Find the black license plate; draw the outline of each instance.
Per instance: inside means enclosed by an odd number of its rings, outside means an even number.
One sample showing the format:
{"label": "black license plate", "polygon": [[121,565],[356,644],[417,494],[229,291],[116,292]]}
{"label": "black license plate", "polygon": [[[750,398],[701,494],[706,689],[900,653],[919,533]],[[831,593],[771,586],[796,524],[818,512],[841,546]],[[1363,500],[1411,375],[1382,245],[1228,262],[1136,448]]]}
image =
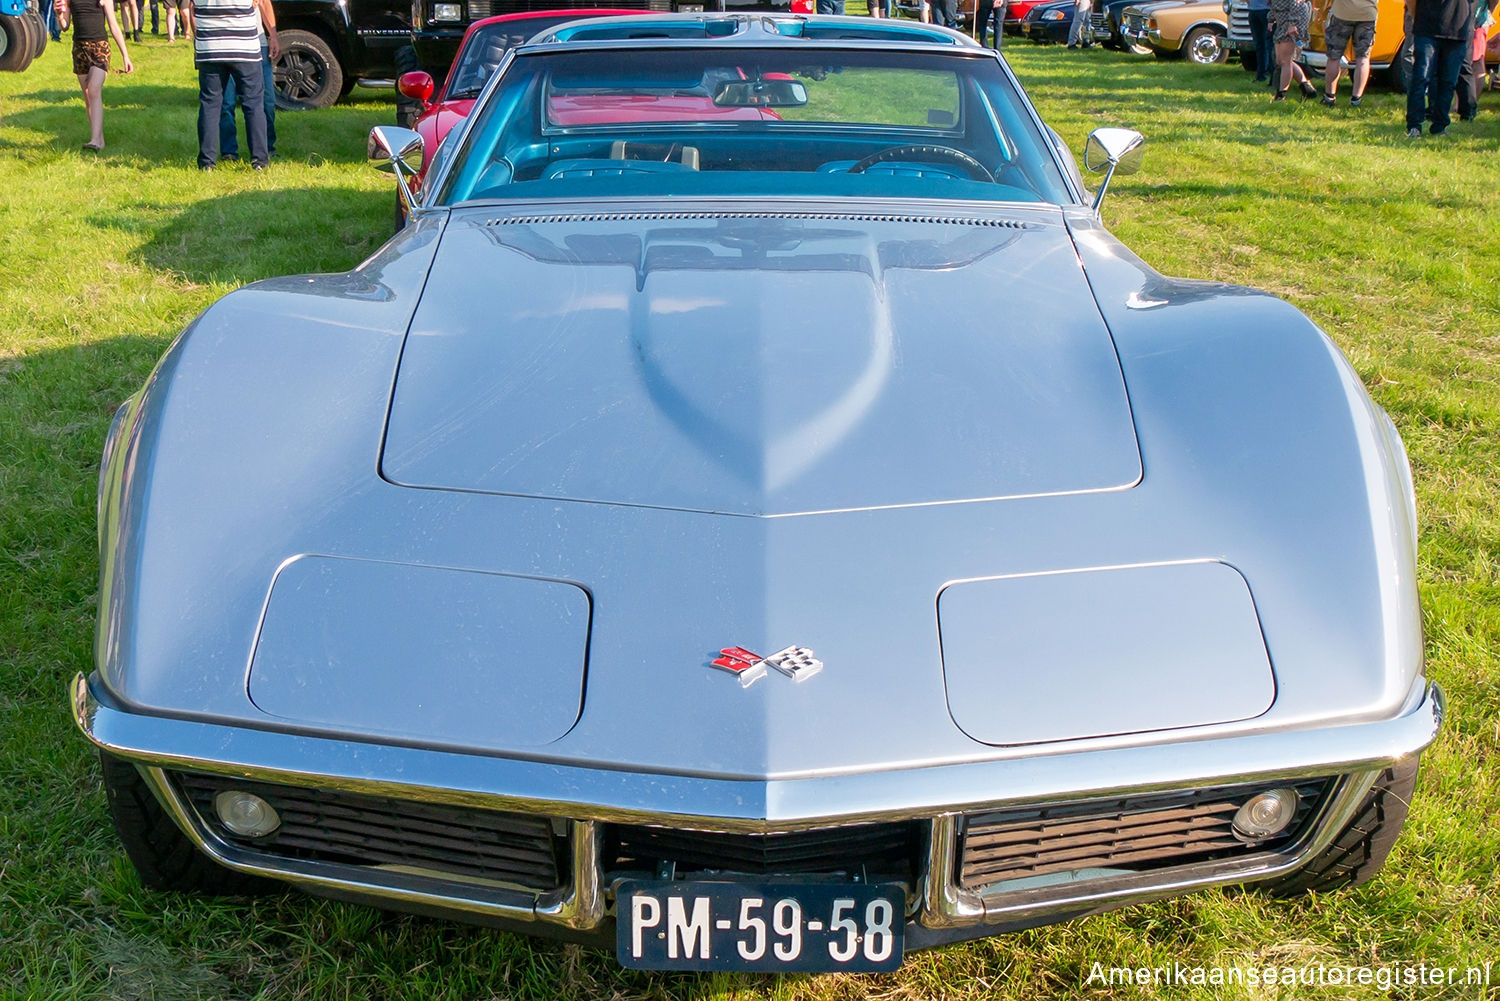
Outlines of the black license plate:
{"label": "black license plate", "polygon": [[903,957],[905,894],[901,885],[668,881],[626,881],[617,891],[617,957],[624,968],[660,970],[839,971],[878,972],[898,969]]}

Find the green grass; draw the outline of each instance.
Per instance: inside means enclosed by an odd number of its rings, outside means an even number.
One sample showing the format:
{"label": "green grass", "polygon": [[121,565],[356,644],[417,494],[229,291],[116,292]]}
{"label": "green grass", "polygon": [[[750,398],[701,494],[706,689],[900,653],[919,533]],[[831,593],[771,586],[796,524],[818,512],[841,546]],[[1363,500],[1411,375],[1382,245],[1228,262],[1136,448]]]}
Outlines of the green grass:
{"label": "green grass", "polygon": [[[1442,141],[1404,139],[1398,95],[1373,92],[1361,113],[1293,101],[1274,106],[1241,70],[1015,45],[1006,50],[1046,116],[1075,150],[1096,125],[1137,126],[1150,138],[1144,171],[1116,182],[1103,213],[1120,237],[1165,272],[1253,284],[1289,298],[1333,335],[1400,428],[1413,458],[1422,520],[1421,565],[1429,672],[1450,691],[1452,713],[1443,737],[1429,754],[1408,829],[1383,875],[1360,890],[1286,902],[1213,892],[910,957],[900,974],[877,977],[708,977],[622,973],[608,954],[293,895],[243,902],[156,895],[142,891],[109,828],[95,764],[66,712],[65,682],[89,668],[96,574],[93,504],[97,459],[110,415],[190,317],[233,286],[273,274],[348,268],[379,245],[390,224],[391,182],[361,163],[366,129],[394,117],[389,97],[363,90],[338,109],[280,116],[280,158],[264,176],[232,166],[204,176],[193,169],[195,88],[186,49],[151,40],[134,48],[136,75],[111,77],[105,89],[107,151],[101,158],[78,153],[88,134],[65,46],[52,46],[25,75],[0,75],[0,708],[0,997],[240,998],[1004,998],[1111,995],[1086,981],[1093,965],[1476,962],[1500,959],[1496,752],[1500,712],[1500,363],[1500,200],[1495,197],[1500,101],[1487,94],[1481,119]],[[1385,996],[1378,988],[1116,988],[1121,997],[1221,998]],[[1395,990],[1397,997],[1481,997],[1477,989]]]}

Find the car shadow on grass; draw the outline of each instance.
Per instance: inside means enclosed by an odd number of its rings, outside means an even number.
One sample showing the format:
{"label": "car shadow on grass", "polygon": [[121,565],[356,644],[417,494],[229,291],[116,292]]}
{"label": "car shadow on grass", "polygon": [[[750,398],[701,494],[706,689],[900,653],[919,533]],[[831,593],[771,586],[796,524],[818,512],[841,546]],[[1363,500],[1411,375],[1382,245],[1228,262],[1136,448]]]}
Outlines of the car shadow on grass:
{"label": "car shadow on grass", "polygon": [[173,199],[170,192],[158,192],[126,208],[91,216],[91,225],[141,234],[144,239],[133,256],[150,269],[169,272],[193,283],[236,286],[278,275],[345,271],[373,253],[391,234],[391,208],[394,197],[352,187],[304,187],[270,191],[256,190],[202,198],[184,204]]}

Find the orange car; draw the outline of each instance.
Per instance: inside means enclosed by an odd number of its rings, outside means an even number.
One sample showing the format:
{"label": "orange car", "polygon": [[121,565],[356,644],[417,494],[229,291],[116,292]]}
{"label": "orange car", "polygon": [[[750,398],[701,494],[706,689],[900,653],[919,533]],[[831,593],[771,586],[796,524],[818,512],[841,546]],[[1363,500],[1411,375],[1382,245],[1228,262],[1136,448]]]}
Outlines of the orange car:
{"label": "orange car", "polygon": [[[1375,40],[1370,53],[1372,75],[1384,71],[1389,84],[1401,90],[1405,90],[1411,67],[1411,53],[1404,26],[1405,16],[1403,0],[1378,0]],[[1323,32],[1333,0],[1314,0],[1308,47],[1298,57],[1304,66],[1320,73],[1325,72],[1328,56],[1325,51]],[[1491,44],[1486,54],[1486,64],[1493,66],[1500,62],[1500,22],[1490,24],[1489,35]],[[1352,44],[1342,55],[1345,67],[1353,66]]]}

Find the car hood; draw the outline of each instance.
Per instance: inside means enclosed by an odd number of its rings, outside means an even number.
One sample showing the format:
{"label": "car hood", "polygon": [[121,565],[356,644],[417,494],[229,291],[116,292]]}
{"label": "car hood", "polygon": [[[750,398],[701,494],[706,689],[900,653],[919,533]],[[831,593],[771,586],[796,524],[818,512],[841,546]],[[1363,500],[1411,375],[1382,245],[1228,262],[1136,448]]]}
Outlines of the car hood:
{"label": "car hood", "polygon": [[[1114,344],[1093,299],[1075,248],[1056,210],[1025,209],[1006,219],[799,212],[508,213],[492,209],[457,212],[446,228],[402,352],[381,460],[385,479],[406,486],[762,516],[1120,489],[1139,481],[1142,465]],[[996,288],[1006,289],[1003,311],[991,307]]]}

